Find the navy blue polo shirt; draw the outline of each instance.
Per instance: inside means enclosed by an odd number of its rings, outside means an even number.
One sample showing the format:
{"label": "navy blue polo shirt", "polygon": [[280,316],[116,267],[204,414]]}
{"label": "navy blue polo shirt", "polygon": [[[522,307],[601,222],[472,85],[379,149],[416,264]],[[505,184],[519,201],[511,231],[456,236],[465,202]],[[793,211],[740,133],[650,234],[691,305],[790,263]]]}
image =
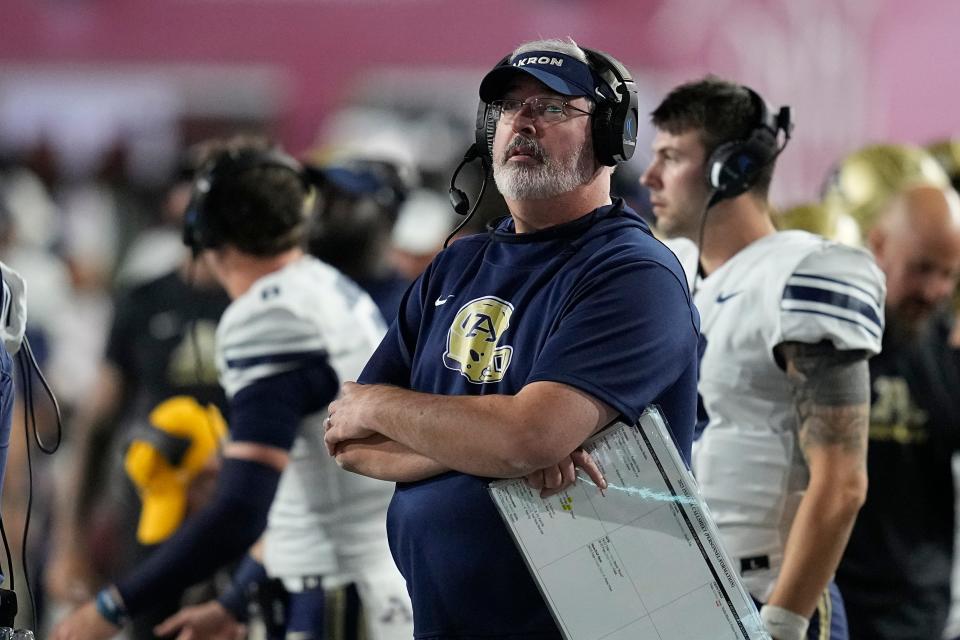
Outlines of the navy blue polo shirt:
{"label": "navy blue polo shirt", "polygon": [[[449,395],[515,394],[532,381],[552,381],[574,386],[613,407],[628,421],[635,421],[649,404],[659,404],[684,459],[688,461],[696,412],[697,353],[699,322],[680,264],[671,251],[653,237],[645,222],[619,200],[572,222],[531,233],[516,234],[512,219],[504,219],[486,234],[463,238],[441,253],[406,293],[398,317],[359,379],[363,383],[388,383],[418,391]],[[412,593],[416,638],[494,637],[553,638],[560,635],[536,586],[487,492],[489,479],[451,472],[420,482],[398,484],[387,517],[391,549]]]}

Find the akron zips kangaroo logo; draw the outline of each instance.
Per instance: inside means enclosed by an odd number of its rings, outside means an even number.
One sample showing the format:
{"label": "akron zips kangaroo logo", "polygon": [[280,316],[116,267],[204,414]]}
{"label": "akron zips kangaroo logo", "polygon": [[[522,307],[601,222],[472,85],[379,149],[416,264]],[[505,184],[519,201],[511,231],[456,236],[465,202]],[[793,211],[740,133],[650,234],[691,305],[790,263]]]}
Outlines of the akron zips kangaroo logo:
{"label": "akron zips kangaroo logo", "polygon": [[443,355],[443,363],[449,369],[458,371],[472,383],[482,384],[501,381],[512,360],[513,347],[499,344],[503,334],[507,331],[514,308],[511,303],[493,296],[487,296],[472,300],[461,307],[448,331],[446,350]]}

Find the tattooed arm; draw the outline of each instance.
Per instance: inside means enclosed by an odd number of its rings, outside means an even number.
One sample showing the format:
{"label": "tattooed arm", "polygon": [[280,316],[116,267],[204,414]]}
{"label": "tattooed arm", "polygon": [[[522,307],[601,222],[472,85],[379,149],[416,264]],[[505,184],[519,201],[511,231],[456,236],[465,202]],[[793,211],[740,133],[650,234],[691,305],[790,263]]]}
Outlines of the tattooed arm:
{"label": "tattooed arm", "polygon": [[866,353],[861,351],[838,351],[828,342],[809,344],[791,342],[778,345],[775,352],[794,386],[794,400],[799,419],[799,442],[810,472],[810,481],[789,533],[780,575],[768,602],[807,617],[815,611],[820,597],[837,568],[859,510],[865,499],[867,486],[866,453],[869,418],[869,372]]}

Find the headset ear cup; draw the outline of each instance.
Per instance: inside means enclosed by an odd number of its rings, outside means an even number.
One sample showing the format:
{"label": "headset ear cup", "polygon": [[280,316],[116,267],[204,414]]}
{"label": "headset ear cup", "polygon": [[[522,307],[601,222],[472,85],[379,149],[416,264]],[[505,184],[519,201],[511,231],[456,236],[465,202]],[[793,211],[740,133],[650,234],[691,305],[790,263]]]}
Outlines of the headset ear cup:
{"label": "headset ear cup", "polygon": [[740,141],[731,141],[720,145],[712,152],[705,166],[707,184],[718,192],[723,193],[729,185],[728,174],[725,170],[728,166],[728,161],[731,156],[741,144]]}
{"label": "headset ear cup", "polygon": [[777,114],[773,115],[768,111],[765,101],[754,91],[748,87],[742,86],[749,96],[757,114],[757,122],[746,138],[721,144],[712,153],[705,166],[707,184],[715,190],[714,200],[736,197],[754,187],[766,167],[770,165],[783,148],[778,145],[778,133],[785,130],[788,139],[791,126],[789,108],[781,108]]}
{"label": "headset ear cup", "polygon": [[493,111],[486,102],[480,101],[478,106],[475,124],[475,134],[474,139],[476,147],[481,156],[490,160],[492,156],[493,137],[495,132],[496,124],[493,120],[491,111]]}
{"label": "headset ear cup", "polygon": [[485,142],[486,158],[488,161],[492,161],[494,137],[496,132],[497,123],[493,110],[487,107],[484,124],[485,124]]}
{"label": "headset ear cup", "polygon": [[726,198],[736,197],[753,187],[762,170],[776,154],[776,139],[766,128],[762,127],[753,131],[748,139],[728,142],[717,147],[711,155],[706,165],[706,177],[708,185],[715,189],[719,197]]}
{"label": "headset ear cup", "polygon": [[601,165],[612,166],[616,165],[615,155],[618,142],[615,138],[620,137],[613,129],[613,106],[605,103],[597,103],[592,116],[592,125],[593,147],[596,159]]}
{"label": "headset ear cup", "polygon": [[207,247],[208,241],[206,227],[206,220],[204,211],[208,192],[211,185],[214,164],[209,164],[194,181],[190,199],[184,212],[182,240],[185,245],[190,248],[195,257]]}
{"label": "headset ear cup", "polygon": [[606,83],[613,93],[617,96],[616,100],[601,101],[597,106],[606,106],[606,112],[603,118],[595,121],[593,126],[595,155],[600,163],[606,166],[614,166],[631,158],[636,148],[637,126],[639,121],[638,92],[628,69],[614,57],[601,51],[583,48],[588,57],[589,63],[601,80]]}
{"label": "headset ear cup", "polygon": [[756,151],[749,143],[742,141],[734,141],[720,145],[713,153],[707,165],[708,174],[707,176],[708,184],[716,190],[716,195],[721,198],[733,198],[747,191],[752,187],[759,172],[763,165],[762,158],[757,156]]}

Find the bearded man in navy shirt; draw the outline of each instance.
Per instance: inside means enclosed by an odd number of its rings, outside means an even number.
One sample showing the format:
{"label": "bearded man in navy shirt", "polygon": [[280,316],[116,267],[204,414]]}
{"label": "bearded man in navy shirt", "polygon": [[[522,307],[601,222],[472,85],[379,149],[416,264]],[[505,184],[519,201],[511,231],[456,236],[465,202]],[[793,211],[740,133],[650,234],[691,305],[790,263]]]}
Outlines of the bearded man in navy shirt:
{"label": "bearded man in navy shirt", "polygon": [[549,40],[523,44],[484,77],[479,94],[493,129],[491,145],[478,144],[492,159],[496,183],[511,213],[484,233],[459,240],[441,253],[404,296],[398,317],[356,383],[346,383],[330,409],[326,434],[327,449],[349,470],[398,483],[387,520],[391,549],[412,596],[416,638],[560,638],[559,630],[489,496],[490,479],[524,477],[545,495],[569,486],[579,465],[604,485],[592,461],[579,447],[588,437],[618,417],[633,423],[650,404],[660,406],[681,454],[688,460],[695,420],[699,322],[680,264],[634,211],[610,197],[611,167],[632,155],[636,132],[636,95],[629,72],[610,57],[567,41]]}

